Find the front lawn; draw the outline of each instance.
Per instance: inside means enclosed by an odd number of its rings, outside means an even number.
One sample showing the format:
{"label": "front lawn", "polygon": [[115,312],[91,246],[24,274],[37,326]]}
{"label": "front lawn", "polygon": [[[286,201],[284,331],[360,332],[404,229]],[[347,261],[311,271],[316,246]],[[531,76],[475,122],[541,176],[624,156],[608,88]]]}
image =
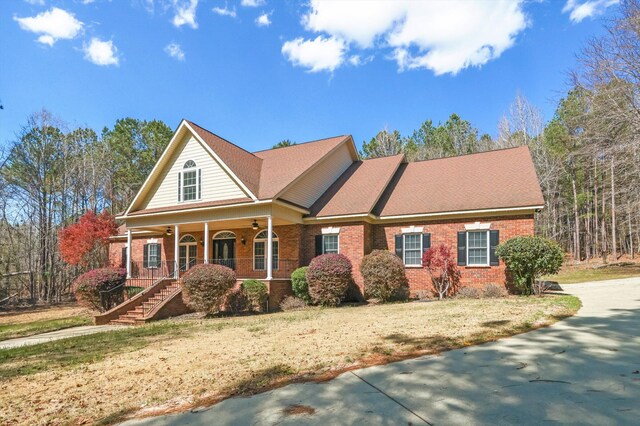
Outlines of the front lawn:
{"label": "front lawn", "polygon": [[53,424],[114,422],[131,413],[148,414],[164,410],[183,410],[198,404],[215,402],[230,395],[249,394],[294,381],[328,378],[348,369],[406,358],[488,341],[529,330],[573,314],[581,305],[575,297],[558,295],[541,298],[512,297],[501,299],[461,300],[333,308],[312,308],[300,311],[231,318],[169,320],[144,326],[80,337],[28,347],[0,351],[0,424]]}
{"label": "front lawn", "polygon": [[15,338],[29,336],[76,326],[92,324],[92,320],[90,314],[86,309],[75,306],[31,309],[21,311],[0,313],[0,341]]}
{"label": "front lawn", "polygon": [[547,277],[545,279],[556,281],[560,284],[572,284],[585,282],[606,280],[627,278],[640,276],[640,264],[635,264],[623,263],[619,265],[615,264],[606,266],[585,264],[581,265],[564,265],[559,274]]}

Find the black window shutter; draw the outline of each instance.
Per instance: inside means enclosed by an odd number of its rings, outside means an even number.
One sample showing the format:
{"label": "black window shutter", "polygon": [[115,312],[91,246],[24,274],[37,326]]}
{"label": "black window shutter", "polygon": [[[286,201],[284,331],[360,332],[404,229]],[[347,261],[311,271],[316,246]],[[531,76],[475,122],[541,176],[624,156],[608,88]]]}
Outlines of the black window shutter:
{"label": "black window shutter", "polygon": [[126,246],[122,248],[121,257],[121,266],[122,268],[126,268],[127,266],[127,248]]}
{"label": "black window shutter", "polygon": [[458,266],[465,266],[467,262],[466,255],[466,232],[462,231],[458,232],[457,241],[457,246]]}
{"label": "black window shutter", "polygon": [[178,201],[179,203],[182,199],[181,198],[181,181],[182,173],[180,172],[179,171],[177,179],[178,187]]}
{"label": "black window shutter", "polygon": [[316,235],[315,238],[315,255],[318,256],[322,254],[323,244],[323,236],[321,235]]}
{"label": "black window shutter", "polygon": [[499,230],[490,230],[490,248],[489,252],[490,258],[490,266],[499,266],[499,259],[496,253],[496,248],[499,244]]}
{"label": "black window shutter", "polygon": [[149,266],[149,244],[144,244],[143,249],[143,268],[148,268]]}
{"label": "black window shutter", "polygon": [[428,249],[431,247],[431,234],[429,233],[423,233],[422,236],[422,243],[423,253]]}
{"label": "black window shutter", "polygon": [[197,198],[200,199],[201,199],[201,188],[202,184],[201,173],[201,169],[198,169],[198,177]]}
{"label": "black window shutter", "polygon": [[161,261],[161,244],[155,244],[156,246],[156,262],[155,267],[160,267]]}
{"label": "black window shutter", "polygon": [[401,259],[403,259],[403,235],[399,234],[395,236],[395,254]]}

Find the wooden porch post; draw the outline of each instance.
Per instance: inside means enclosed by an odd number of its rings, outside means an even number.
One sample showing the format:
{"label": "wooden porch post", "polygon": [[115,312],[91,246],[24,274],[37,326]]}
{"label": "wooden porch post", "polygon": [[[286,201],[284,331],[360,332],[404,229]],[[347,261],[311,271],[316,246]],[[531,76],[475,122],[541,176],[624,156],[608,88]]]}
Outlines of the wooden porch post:
{"label": "wooden porch post", "polygon": [[272,217],[270,214],[267,218],[267,235],[268,233],[267,242],[267,275],[266,279],[271,281],[272,277],[273,257],[273,240],[272,236],[273,230],[272,221]]}
{"label": "wooden porch post", "polygon": [[131,229],[127,229],[127,238],[126,259],[126,263],[127,261],[126,268],[127,278],[131,278],[131,260],[132,238],[132,233]]}
{"label": "wooden porch post", "polygon": [[205,222],[204,225],[204,263],[207,264],[209,263],[209,227],[208,222]]}
{"label": "wooden porch post", "polygon": [[174,278],[178,279],[179,277],[179,239],[180,241],[179,232],[179,226],[174,224]]}

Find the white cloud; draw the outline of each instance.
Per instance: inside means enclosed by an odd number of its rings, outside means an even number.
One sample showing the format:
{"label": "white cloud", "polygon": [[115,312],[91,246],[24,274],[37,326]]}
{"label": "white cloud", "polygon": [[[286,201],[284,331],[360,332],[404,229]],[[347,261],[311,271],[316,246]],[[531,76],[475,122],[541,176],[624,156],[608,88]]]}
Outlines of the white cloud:
{"label": "white cloud", "polygon": [[255,22],[257,26],[264,27],[268,26],[272,24],[270,17],[271,13],[266,13],[266,12],[257,17],[255,21]]}
{"label": "white cloud", "polygon": [[184,61],[185,59],[185,54],[181,47],[178,43],[173,42],[171,43],[165,47],[164,51],[171,57],[175,59],[180,61]]}
{"label": "white cloud", "polygon": [[586,1],[574,0],[567,0],[567,1],[562,11],[564,13],[570,13],[569,19],[574,23],[578,23],[587,18],[603,14],[608,7],[618,4],[620,0],[590,0]]}
{"label": "white cloud", "polygon": [[38,5],[43,6],[45,4],[45,0],[24,0],[26,3],[34,5]]}
{"label": "white cloud", "polygon": [[85,53],[85,59],[97,65],[104,66],[115,65],[119,65],[119,59],[117,55],[117,49],[111,40],[107,41],[103,41],[95,37],[92,37],[89,44],[85,44],[83,49]]}
{"label": "white cloud", "polygon": [[258,7],[263,5],[267,2],[264,0],[241,0],[241,6],[246,7]]}
{"label": "white cloud", "polygon": [[196,21],[196,11],[198,4],[198,0],[173,0],[173,5],[175,14],[172,22],[174,26],[179,27],[183,25],[187,25],[194,29],[198,29],[198,25]]}
{"label": "white cloud", "polygon": [[364,58],[359,55],[355,54],[357,55],[353,55],[348,58],[348,62],[353,66],[359,66],[364,65],[370,62],[374,59],[373,55],[365,57]]}
{"label": "white cloud", "polygon": [[391,53],[388,57],[395,59],[400,70],[423,68],[430,69],[437,75],[448,73],[455,74],[469,66],[480,66],[498,57],[515,43],[515,37],[529,25],[523,10],[523,0],[497,0],[489,2],[481,2],[473,0],[436,0],[425,2],[406,0],[344,0],[339,2],[328,0],[311,0],[308,11],[302,18],[303,25],[309,31],[322,34],[330,38],[343,41],[346,49],[390,49]]}
{"label": "white cloud", "polygon": [[95,2],[95,0],[82,0],[82,3],[85,5],[87,5]]}
{"label": "white cloud", "polygon": [[300,38],[285,42],[281,49],[284,56],[295,65],[308,68],[309,72],[329,71],[333,71],[341,65],[344,61],[346,46],[344,41],[333,37],[327,38],[319,36],[312,40],[304,40]]}
{"label": "white cloud", "polygon": [[37,41],[44,44],[51,46],[59,39],[74,39],[81,31],[84,24],[75,18],[74,14],[68,12],[62,9],[54,7],[47,11],[43,12],[33,17],[20,18],[16,17],[13,18],[19,25],[21,29],[35,33],[40,35]]}
{"label": "white cloud", "polygon": [[213,7],[212,10],[215,13],[222,16],[228,16],[234,18],[238,17],[237,16],[237,15],[235,7],[233,9],[229,9],[225,4],[225,8],[219,7]]}

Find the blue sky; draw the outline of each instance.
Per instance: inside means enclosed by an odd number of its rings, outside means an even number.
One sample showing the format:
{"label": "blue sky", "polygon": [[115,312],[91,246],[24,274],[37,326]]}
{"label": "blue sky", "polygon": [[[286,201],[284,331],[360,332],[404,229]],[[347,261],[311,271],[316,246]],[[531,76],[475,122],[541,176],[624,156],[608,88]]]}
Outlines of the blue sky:
{"label": "blue sky", "polygon": [[250,150],[264,149],[285,138],[300,142],[346,133],[352,134],[358,144],[386,127],[408,134],[427,118],[443,122],[453,111],[474,124],[483,133],[496,134],[498,121],[519,91],[542,111],[546,119],[552,117],[557,101],[567,89],[568,71],[576,67],[575,55],[588,39],[602,33],[603,20],[615,12],[617,0],[478,1],[472,2],[365,1],[177,0],[4,0],[0,4],[0,98],[5,109],[0,110],[0,146],[11,142],[30,113],[45,107],[73,126],[89,126],[99,131],[119,118],[161,119],[174,128],[185,117]]}

